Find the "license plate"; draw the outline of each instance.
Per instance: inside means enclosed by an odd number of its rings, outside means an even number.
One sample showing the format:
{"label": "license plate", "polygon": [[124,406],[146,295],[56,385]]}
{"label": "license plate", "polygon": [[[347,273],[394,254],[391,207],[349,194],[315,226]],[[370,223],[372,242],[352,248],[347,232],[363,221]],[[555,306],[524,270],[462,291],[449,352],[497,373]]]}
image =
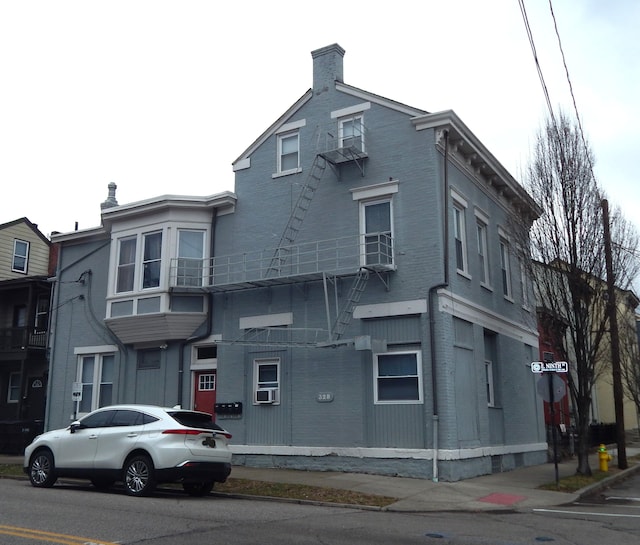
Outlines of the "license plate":
{"label": "license plate", "polygon": [[206,437],[202,442],[203,445],[206,446],[213,448],[215,448],[216,444],[216,442],[214,438],[212,437]]}

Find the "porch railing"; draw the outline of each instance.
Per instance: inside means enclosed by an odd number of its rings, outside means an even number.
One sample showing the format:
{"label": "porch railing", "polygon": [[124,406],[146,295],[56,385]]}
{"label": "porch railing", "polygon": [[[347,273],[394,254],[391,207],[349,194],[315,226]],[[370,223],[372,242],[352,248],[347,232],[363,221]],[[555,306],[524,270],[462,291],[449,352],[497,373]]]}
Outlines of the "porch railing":
{"label": "porch railing", "polygon": [[25,327],[14,327],[12,328],[0,328],[0,352],[7,352],[16,351],[28,348],[45,348],[47,332]]}

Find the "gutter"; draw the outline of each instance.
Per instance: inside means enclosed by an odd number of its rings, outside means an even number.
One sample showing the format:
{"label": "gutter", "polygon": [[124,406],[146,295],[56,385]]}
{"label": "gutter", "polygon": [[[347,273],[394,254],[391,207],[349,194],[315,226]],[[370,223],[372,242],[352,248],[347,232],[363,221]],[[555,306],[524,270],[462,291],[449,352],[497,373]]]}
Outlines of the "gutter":
{"label": "gutter", "polygon": [[442,198],[443,214],[443,282],[430,287],[428,294],[428,301],[431,371],[432,393],[432,430],[433,460],[432,478],[433,482],[438,482],[439,478],[438,471],[439,447],[438,441],[439,437],[438,385],[436,364],[435,315],[435,306],[437,290],[448,287],[449,283],[449,213],[448,200],[449,184],[448,177],[449,131],[444,130],[444,158],[443,181],[443,194]]}

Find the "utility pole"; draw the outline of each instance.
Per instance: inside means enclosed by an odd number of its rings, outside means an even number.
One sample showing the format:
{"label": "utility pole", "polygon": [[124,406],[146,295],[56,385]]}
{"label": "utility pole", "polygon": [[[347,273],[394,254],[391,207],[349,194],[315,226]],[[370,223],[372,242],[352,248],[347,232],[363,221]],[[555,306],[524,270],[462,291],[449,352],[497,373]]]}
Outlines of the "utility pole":
{"label": "utility pole", "polygon": [[603,212],[605,256],[606,263],[608,298],[607,304],[610,326],[611,360],[612,366],[613,389],[616,425],[616,434],[618,454],[618,468],[627,470],[628,466],[626,448],[624,424],[623,393],[620,362],[619,334],[617,320],[617,309],[615,293],[615,284],[613,271],[608,201],[604,198],[601,203]]}

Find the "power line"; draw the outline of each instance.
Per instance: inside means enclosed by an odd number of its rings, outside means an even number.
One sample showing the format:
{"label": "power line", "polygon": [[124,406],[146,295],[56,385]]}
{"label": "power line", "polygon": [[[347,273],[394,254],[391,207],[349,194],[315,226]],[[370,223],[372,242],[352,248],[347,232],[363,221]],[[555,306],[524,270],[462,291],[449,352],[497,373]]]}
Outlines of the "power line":
{"label": "power line", "polygon": [[593,169],[593,165],[588,150],[589,150],[584,133],[579,113],[571,79],[568,68],[561,40],[555,15],[552,4],[552,0],[549,0],[549,5],[551,16],[553,20],[555,32],[565,71],[566,76],[568,83],[571,96],[581,138],[586,152],[586,156],[593,179],[595,179],[595,175]]}

